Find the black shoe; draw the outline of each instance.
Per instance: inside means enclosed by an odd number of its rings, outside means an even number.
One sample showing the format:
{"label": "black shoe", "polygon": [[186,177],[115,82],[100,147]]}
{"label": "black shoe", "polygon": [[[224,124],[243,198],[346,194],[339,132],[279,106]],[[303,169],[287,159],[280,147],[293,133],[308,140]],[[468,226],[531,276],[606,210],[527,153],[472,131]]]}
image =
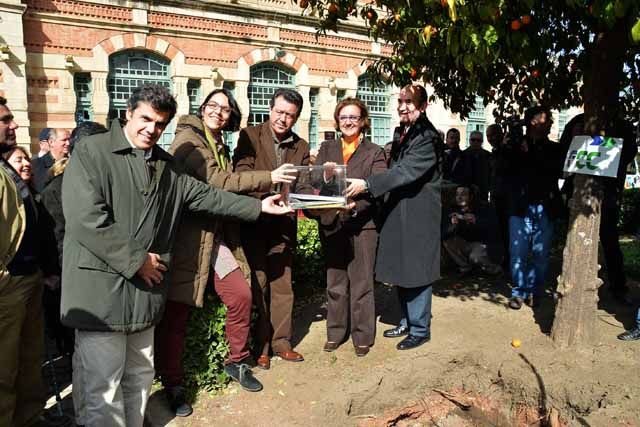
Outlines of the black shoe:
{"label": "black shoe", "polygon": [[522,306],[524,300],[522,298],[518,297],[512,297],[509,302],[508,304],[509,308],[516,310],[519,310]]}
{"label": "black shoe", "polygon": [[640,327],[636,327],[637,328],[621,333],[616,337],[620,340],[627,341],[640,340]]}
{"label": "black shoe", "polygon": [[243,363],[230,363],[224,367],[224,372],[234,380],[240,384],[242,388],[248,391],[253,392],[257,392],[262,390],[263,388],[262,384],[254,377],[252,372],[249,366]]}
{"label": "black shoe", "polygon": [[396,327],[391,329],[386,330],[383,332],[383,336],[389,338],[395,338],[407,335],[409,331],[407,327],[400,325]]}
{"label": "black shoe", "polygon": [[396,348],[399,350],[406,350],[415,348],[425,343],[430,341],[430,336],[420,337],[421,336],[408,335],[407,337],[397,344]]}
{"label": "black shoe", "polygon": [[191,405],[187,403],[183,387],[178,386],[165,389],[168,401],[172,411],[174,412],[177,417],[187,417],[193,413],[193,409]]}

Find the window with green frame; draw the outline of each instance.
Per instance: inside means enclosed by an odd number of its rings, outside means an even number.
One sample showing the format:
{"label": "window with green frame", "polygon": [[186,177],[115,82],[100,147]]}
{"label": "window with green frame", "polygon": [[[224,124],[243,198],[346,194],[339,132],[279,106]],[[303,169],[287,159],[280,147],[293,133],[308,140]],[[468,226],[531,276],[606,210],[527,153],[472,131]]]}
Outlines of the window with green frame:
{"label": "window with green frame", "polygon": [[86,121],[93,121],[92,98],[92,83],[90,73],[76,73],[74,76],[74,87],[76,98],[75,120],[77,124]]}
{"label": "window with green frame", "polygon": [[[169,73],[170,66],[169,61],[158,55],[143,50],[125,50],[109,57],[109,72],[107,80],[107,89],[110,101],[109,112],[109,121],[117,118],[126,119],[127,101],[133,90],[143,84],[148,83],[162,85],[172,90],[172,84]],[[173,140],[175,125],[173,120],[165,130],[158,143],[163,148],[168,148]]]}
{"label": "window with green frame", "polygon": [[189,99],[189,114],[193,115],[197,114],[202,100],[201,84],[200,80],[193,79],[189,79],[187,83],[187,91]]}
{"label": "window with green frame", "polygon": [[295,89],[294,78],[294,74],[284,67],[277,63],[265,62],[251,67],[250,76],[250,82],[248,88],[248,94],[250,109],[248,120],[248,126],[260,124],[267,120],[269,116],[269,101],[277,89],[282,88],[286,88]]}
{"label": "window with green frame", "polygon": [[319,125],[318,106],[319,88],[310,88],[309,95],[309,102],[311,111],[308,130],[309,130],[309,140],[310,148],[317,148],[319,141]]}
{"label": "window with green frame", "polygon": [[358,87],[356,97],[365,103],[369,111],[371,129],[368,134],[371,141],[379,145],[383,146],[392,140],[392,132],[391,115],[389,111],[390,97],[390,91],[388,86],[374,86],[365,74],[358,78]]}
{"label": "window with green frame", "polygon": [[[466,130],[468,139],[471,132],[478,131],[482,133],[484,139],[484,135],[486,126],[485,109],[482,97],[476,97],[474,105],[474,109],[470,113],[467,122]],[[462,145],[468,145],[468,141],[462,143]]]}

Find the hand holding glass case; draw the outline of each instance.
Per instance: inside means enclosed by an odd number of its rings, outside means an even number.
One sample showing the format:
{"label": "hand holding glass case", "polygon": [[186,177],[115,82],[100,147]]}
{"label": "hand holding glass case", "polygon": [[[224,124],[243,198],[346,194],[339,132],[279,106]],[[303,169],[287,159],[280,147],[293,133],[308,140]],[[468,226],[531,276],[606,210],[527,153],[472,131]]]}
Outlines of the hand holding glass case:
{"label": "hand holding glass case", "polygon": [[[347,204],[347,200],[344,194],[347,186],[346,175],[346,166],[333,163],[326,163],[322,165],[296,166],[298,174],[297,179],[293,186],[289,184],[283,184],[282,189],[283,200],[294,209],[314,209],[345,208]],[[296,191],[302,188],[311,190],[307,193],[298,192]]]}

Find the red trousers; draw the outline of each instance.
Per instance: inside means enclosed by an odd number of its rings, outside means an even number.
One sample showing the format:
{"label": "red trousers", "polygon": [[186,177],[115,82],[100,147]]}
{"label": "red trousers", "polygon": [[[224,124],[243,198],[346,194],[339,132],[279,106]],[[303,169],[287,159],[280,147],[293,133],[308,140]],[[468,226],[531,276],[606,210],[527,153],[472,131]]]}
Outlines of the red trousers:
{"label": "red trousers", "polygon": [[[250,325],[252,302],[251,288],[243,276],[242,271],[238,268],[221,279],[215,273],[214,280],[214,286],[217,293],[227,308],[227,319],[225,327],[225,333],[231,349],[226,363],[239,362],[249,356],[248,340]],[[156,370],[166,388],[182,385],[184,373],[183,374],[182,360],[187,322],[191,309],[190,305],[172,301],[167,301],[164,315],[162,321],[156,329],[156,354],[155,358]]]}

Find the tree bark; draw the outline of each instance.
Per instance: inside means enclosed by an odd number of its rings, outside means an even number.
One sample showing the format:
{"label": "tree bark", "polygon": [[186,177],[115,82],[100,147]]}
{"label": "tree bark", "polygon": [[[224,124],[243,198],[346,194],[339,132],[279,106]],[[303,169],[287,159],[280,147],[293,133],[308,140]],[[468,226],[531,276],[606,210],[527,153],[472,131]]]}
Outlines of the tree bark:
{"label": "tree bark", "polygon": [[[598,258],[600,211],[603,194],[600,183],[600,178],[576,174],[574,184],[574,193],[570,202],[570,224],[563,256],[562,274],[558,279],[558,301],[551,336],[558,348],[572,348],[585,346],[595,341],[595,327],[598,298],[598,287],[603,283],[598,277]],[[591,135],[605,133],[614,136],[612,125],[616,113],[623,70],[623,59],[629,43],[627,26],[620,21],[613,29],[597,33],[591,48],[591,64],[589,69],[585,70],[584,87],[585,129]]]}

